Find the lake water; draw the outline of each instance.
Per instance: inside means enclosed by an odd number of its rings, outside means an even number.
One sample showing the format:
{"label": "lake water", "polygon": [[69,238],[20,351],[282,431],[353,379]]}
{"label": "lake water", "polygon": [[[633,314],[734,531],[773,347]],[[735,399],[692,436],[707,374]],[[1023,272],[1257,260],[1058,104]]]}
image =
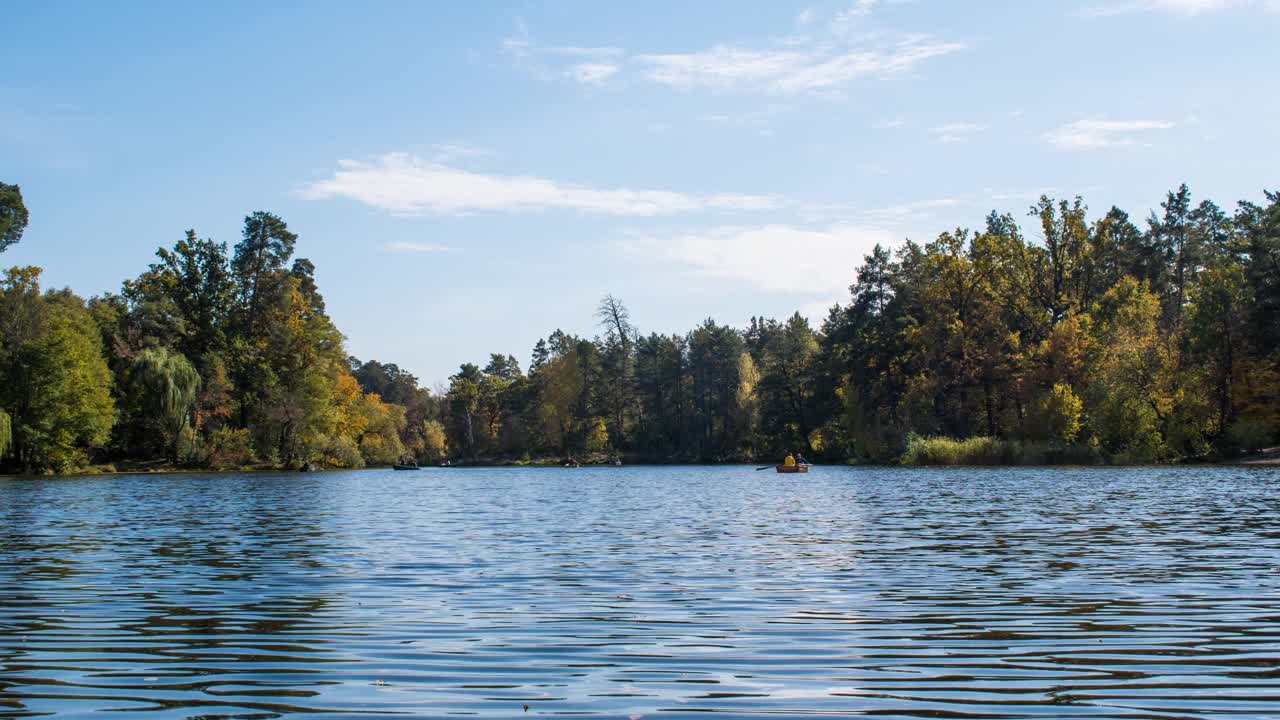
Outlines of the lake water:
{"label": "lake water", "polygon": [[818,468],[806,476],[784,476],[747,467],[439,470],[265,476],[209,475],[0,480],[0,717],[196,718],[528,716],[570,714],[622,718],[672,716],[700,711],[775,718],[854,713],[883,717],[1280,718],[1280,470],[1269,468],[929,470]]}

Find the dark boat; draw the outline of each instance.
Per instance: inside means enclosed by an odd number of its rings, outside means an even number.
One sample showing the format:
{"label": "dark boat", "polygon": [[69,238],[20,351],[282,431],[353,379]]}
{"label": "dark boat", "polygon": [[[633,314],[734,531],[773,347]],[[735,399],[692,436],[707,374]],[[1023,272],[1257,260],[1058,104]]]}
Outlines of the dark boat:
{"label": "dark boat", "polygon": [[412,470],[418,470],[421,468],[416,464],[398,464],[393,465],[393,469],[398,471],[405,470],[403,471]]}
{"label": "dark boat", "polygon": [[805,464],[800,464],[796,465],[780,465],[776,466],[776,473],[808,473],[810,465]]}

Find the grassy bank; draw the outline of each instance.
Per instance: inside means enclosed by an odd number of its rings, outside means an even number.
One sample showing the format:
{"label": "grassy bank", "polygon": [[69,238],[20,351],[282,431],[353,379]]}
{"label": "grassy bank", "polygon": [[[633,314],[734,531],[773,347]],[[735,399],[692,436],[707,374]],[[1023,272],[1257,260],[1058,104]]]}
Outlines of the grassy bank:
{"label": "grassy bank", "polygon": [[978,437],[961,440],[944,437],[926,437],[914,436],[909,439],[901,460],[903,465],[924,466],[970,465],[1036,465],[1099,464],[1101,460],[1093,451],[1084,447],[999,439],[988,437]]}

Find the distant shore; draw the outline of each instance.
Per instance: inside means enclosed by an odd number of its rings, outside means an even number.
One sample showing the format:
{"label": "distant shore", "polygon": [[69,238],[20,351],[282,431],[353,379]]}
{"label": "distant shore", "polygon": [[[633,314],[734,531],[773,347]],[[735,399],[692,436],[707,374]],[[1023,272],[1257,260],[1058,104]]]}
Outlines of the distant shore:
{"label": "distant shore", "polygon": [[[276,474],[301,473],[301,468],[264,464],[227,468],[195,468],[178,464],[151,461],[96,464],[69,472],[28,475],[0,473],[0,478],[75,477],[109,475],[189,475],[247,473]],[[543,457],[539,458],[494,458],[458,459],[445,464],[423,464],[420,469],[444,468],[453,469],[480,468],[560,468],[618,466],[613,460],[600,457],[579,458],[576,465],[566,465],[563,458]],[[834,462],[819,463],[814,466],[880,468],[1007,467],[1069,467],[1078,465],[1070,463],[1044,463],[1036,464],[971,462],[922,464],[880,463],[855,464]],[[1280,466],[1280,447],[1273,447],[1252,455],[1228,460],[1156,464],[1171,467],[1182,465],[1245,466]],[[679,466],[688,465],[711,466],[767,467],[778,463],[765,460],[739,460],[715,463],[680,460],[656,461],[624,457],[621,466]],[[1093,464],[1090,466],[1118,468],[1151,466],[1145,463]],[[353,468],[318,467],[314,472],[349,471]],[[366,470],[391,469],[390,464],[359,468]]]}

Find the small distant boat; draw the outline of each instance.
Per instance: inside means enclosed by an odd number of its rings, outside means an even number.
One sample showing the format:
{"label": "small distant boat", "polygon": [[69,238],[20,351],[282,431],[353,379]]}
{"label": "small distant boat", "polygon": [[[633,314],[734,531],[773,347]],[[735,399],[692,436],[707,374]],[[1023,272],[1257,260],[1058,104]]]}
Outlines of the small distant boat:
{"label": "small distant boat", "polygon": [[796,465],[780,465],[776,466],[776,473],[808,473],[810,465],[805,464],[800,464]]}
{"label": "small distant boat", "polygon": [[398,463],[393,465],[393,469],[399,471],[418,470],[421,468],[416,464],[402,464]]}

